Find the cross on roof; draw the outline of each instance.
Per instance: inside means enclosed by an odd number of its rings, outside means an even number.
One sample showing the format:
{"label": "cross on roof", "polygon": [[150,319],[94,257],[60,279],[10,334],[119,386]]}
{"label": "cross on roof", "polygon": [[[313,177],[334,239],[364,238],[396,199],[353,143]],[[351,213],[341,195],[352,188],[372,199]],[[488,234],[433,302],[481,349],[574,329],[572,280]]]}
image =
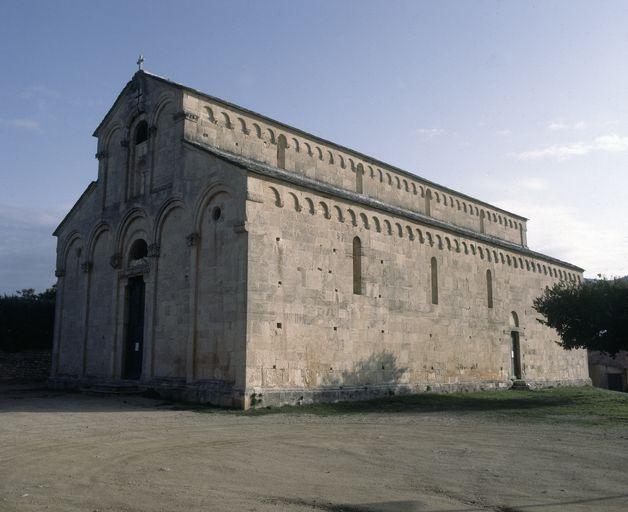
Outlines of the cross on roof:
{"label": "cross on roof", "polygon": [[143,70],[144,58],[142,54],[140,54],[140,55],[137,62],[138,68],[141,72]]}

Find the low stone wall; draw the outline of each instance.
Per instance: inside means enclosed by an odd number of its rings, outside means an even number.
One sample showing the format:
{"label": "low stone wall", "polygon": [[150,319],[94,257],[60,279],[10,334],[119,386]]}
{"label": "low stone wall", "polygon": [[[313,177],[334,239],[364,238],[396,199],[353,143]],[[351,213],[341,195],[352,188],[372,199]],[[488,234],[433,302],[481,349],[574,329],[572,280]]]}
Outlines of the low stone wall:
{"label": "low stone wall", "polygon": [[14,353],[0,351],[0,383],[22,383],[40,381],[44,381],[49,377],[51,365],[51,351],[39,350],[33,350]]}

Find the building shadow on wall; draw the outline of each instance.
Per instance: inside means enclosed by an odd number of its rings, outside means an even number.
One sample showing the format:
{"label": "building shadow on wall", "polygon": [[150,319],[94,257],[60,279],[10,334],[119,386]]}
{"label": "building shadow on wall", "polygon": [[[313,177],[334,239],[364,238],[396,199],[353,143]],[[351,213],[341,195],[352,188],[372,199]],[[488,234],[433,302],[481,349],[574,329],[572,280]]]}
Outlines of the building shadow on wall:
{"label": "building shadow on wall", "polygon": [[[492,412],[504,415],[546,416],[562,406],[580,408],[601,398],[588,392],[555,390],[549,391],[492,391],[461,393],[435,393],[426,385],[420,388],[412,387],[408,384],[408,368],[400,364],[396,354],[383,350],[357,362],[351,370],[335,370],[331,367],[324,381],[318,387],[303,390],[304,399],[297,402],[304,404],[313,401],[325,400],[332,403],[317,403],[284,408],[274,407],[266,408],[262,402],[261,407],[245,414],[260,414],[282,412],[300,412],[317,414],[374,413]],[[9,411],[44,412],[102,411],[100,412],[163,410],[169,409],[198,411],[207,413],[223,411],[225,409],[210,405],[166,401],[148,396],[90,396],[79,393],[41,389],[36,390],[0,389],[0,413]],[[592,413],[581,409],[582,414]]]}
{"label": "building shadow on wall", "polygon": [[398,358],[392,353],[384,350],[373,354],[367,358],[357,362],[352,370],[344,370],[330,379],[330,384],[339,388],[350,387],[377,387],[382,389],[387,395],[386,388],[394,389],[399,387],[403,387],[403,376],[408,371],[408,367],[403,367],[398,364]]}
{"label": "building shadow on wall", "polygon": [[580,398],[559,393],[555,395],[535,391],[519,392],[504,390],[450,393],[446,392],[435,392],[428,384],[419,388],[411,386],[405,376],[409,369],[401,365],[396,355],[385,349],[355,363],[353,370],[344,370],[329,377],[321,390],[329,401],[333,401],[335,389],[339,398],[332,403],[308,404],[303,409],[310,409],[314,413],[326,414],[359,412],[416,413],[443,412],[520,411],[573,405],[579,403]]}

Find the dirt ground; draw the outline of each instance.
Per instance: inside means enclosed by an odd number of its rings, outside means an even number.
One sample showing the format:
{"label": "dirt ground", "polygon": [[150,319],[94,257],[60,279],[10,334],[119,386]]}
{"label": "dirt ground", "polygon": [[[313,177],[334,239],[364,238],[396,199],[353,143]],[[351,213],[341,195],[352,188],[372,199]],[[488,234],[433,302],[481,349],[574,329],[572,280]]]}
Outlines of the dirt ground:
{"label": "dirt ground", "polygon": [[577,426],[492,419],[484,415],[442,412],[376,413],[323,416],[304,414],[280,414],[253,416],[227,411],[187,410],[142,397],[100,397],[35,390],[0,390],[0,511],[301,511],[306,512],[425,511],[628,511],[628,429]]}

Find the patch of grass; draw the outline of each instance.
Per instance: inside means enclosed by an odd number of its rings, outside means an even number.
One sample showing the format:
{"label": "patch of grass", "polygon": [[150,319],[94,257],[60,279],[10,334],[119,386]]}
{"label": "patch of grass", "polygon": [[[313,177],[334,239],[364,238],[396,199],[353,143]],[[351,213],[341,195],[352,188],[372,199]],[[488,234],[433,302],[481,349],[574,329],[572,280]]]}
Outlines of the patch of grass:
{"label": "patch of grass", "polygon": [[280,414],[311,414],[324,416],[347,414],[387,413],[419,413],[442,412],[485,415],[506,420],[534,420],[546,422],[564,422],[583,425],[616,426],[628,427],[628,394],[588,387],[564,387],[529,391],[489,391],[462,393],[425,393],[414,395],[397,396],[358,402],[342,402],[330,404],[318,404],[252,409],[243,413],[249,415]]}

